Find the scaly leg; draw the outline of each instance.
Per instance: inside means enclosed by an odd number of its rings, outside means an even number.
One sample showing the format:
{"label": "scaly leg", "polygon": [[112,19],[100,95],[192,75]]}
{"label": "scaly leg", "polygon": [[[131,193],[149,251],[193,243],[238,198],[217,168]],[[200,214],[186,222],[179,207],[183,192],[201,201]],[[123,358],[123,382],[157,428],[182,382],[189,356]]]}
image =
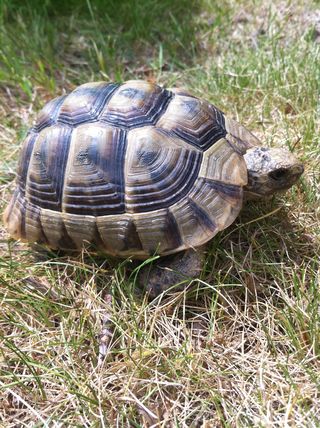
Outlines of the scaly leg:
{"label": "scaly leg", "polygon": [[140,273],[138,279],[139,284],[150,294],[150,297],[155,297],[171,287],[174,287],[174,290],[181,290],[193,279],[199,276],[203,267],[205,252],[205,245],[194,250],[190,249],[177,254],[164,257],[150,265],[143,268]]}

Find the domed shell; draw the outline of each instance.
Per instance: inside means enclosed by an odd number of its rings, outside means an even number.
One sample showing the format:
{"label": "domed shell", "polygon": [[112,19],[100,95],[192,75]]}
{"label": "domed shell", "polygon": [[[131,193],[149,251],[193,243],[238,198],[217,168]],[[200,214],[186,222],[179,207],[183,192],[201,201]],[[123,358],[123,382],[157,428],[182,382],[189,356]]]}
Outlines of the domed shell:
{"label": "domed shell", "polygon": [[43,243],[53,248],[73,249],[88,245],[115,256],[144,258],[154,254],[165,255],[204,244],[218,232],[232,223],[237,216],[242,204],[242,189],[247,181],[246,165],[242,155],[251,142],[255,143],[251,134],[235,122],[226,118],[221,111],[209,103],[178,89],[168,90],[144,81],[130,81],[123,84],[96,82],[82,85],[69,94],[50,101],[39,114],[35,125],[29,132],[22,147],[17,176],[17,187],[4,215],[4,220],[10,234],[25,241]]}

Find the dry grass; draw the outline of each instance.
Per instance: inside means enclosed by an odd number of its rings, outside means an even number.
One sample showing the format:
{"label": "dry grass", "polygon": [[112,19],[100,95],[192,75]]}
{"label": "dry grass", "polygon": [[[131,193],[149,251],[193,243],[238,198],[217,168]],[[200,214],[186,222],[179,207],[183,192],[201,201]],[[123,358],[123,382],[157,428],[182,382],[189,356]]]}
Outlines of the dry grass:
{"label": "dry grass", "polygon": [[[267,2],[255,1],[246,2],[202,0],[194,10],[190,24],[180,19],[181,9],[174,3],[167,32],[158,23],[151,31],[147,16],[126,15],[131,30],[119,29],[119,21],[111,21],[107,36],[93,5],[88,16],[72,9],[60,20],[65,32],[53,29],[40,12],[21,21],[19,10],[10,12],[11,19],[3,28],[0,61],[12,64],[0,72],[0,126],[2,162],[0,172],[1,200],[4,207],[11,191],[20,142],[39,107],[54,94],[90,79],[144,77],[167,85],[180,84],[209,99],[252,129],[266,144],[290,146],[305,162],[306,172],[301,183],[284,196],[265,203],[248,205],[237,222],[212,242],[202,276],[183,291],[168,293],[151,302],[135,288],[135,277],[130,261],[119,262],[83,253],[73,257],[38,250],[9,239],[1,228],[0,267],[0,424],[4,427],[105,427],[112,426],[157,427],[320,427],[319,384],[320,216],[319,69],[319,9],[300,0]],[[155,14],[152,0],[139,1],[136,6]],[[28,22],[39,38],[33,40],[28,30]],[[13,30],[21,34],[12,42]],[[48,35],[42,31],[48,23]],[[99,348],[107,354],[99,357]]]}

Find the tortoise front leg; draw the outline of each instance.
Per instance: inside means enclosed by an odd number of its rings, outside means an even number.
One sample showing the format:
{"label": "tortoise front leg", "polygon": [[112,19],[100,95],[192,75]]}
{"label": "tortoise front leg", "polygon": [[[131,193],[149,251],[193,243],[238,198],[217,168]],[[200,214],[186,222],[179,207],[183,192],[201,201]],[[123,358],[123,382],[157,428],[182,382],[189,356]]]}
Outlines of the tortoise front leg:
{"label": "tortoise front leg", "polygon": [[148,292],[151,297],[156,297],[164,291],[172,287],[175,290],[180,290],[187,286],[191,281],[193,279],[199,276],[202,270],[205,256],[205,248],[207,247],[203,246],[196,249],[190,249],[174,255],[164,257],[154,262],[151,266],[147,266],[142,269],[139,275],[138,280],[139,284]]}

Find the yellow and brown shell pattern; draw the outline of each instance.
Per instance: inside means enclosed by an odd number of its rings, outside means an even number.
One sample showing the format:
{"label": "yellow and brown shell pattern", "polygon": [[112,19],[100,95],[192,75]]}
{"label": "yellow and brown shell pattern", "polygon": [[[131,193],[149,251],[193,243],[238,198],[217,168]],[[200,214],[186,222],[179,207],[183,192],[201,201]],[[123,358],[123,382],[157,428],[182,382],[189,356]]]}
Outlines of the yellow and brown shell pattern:
{"label": "yellow and brown shell pattern", "polygon": [[43,243],[53,248],[72,249],[90,245],[114,256],[143,258],[153,254],[169,254],[204,244],[218,232],[232,223],[238,214],[242,203],[242,187],[247,183],[247,170],[242,154],[249,143],[240,135],[247,133],[246,129],[227,118],[214,106],[179,89],[168,90],[144,81],[130,81],[123,84],[96,82],[82,85],[68,95],[57,98],[48,103],[39,114],[36,124],[28,133],[21,152],[17,176],[17,186],[11,201],[4,214],[5,223],[10,234],[25,241]]}

